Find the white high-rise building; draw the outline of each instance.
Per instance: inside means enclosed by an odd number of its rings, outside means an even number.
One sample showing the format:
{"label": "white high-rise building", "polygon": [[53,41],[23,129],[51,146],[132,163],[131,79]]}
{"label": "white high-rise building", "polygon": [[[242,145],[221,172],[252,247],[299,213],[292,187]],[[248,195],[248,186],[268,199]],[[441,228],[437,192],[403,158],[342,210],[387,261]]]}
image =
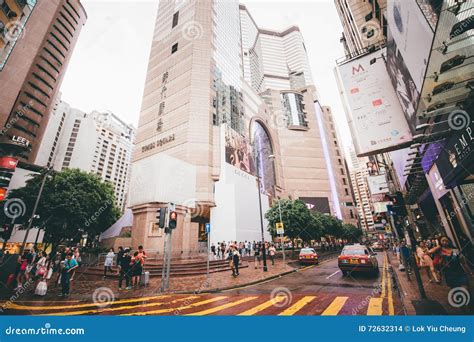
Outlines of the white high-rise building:
{"label": "white high-rise building", "polygon": [[103,180],[112,184],[115,191],[116,205],[123,211],[127,203],[127,199],[130,176],[130,166],[135,130],[132,126],[125,123],[112,113],[94,111],[89,114],[74,108],[62,101],[58,101],[55,105],[50,117],[39,151],[35,164],[42,166],[48,165],[59,171],[68,168],[76,168],[96,174]]}

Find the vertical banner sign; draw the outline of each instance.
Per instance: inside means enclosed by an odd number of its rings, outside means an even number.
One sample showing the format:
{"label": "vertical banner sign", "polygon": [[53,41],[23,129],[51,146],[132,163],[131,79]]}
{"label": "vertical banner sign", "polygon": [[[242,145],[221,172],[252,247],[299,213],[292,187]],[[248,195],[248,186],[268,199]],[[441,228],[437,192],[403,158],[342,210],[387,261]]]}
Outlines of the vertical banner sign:
{"label": "vertical banner sign", "polygon": [[411,132],[386,69],[385,60],[385,48],[350,61],[337,67],[336,71],[342,96],[344,101],[349,124],[352,134],[357,155],[364,156],[395,150],[409,145],[412,139]]}

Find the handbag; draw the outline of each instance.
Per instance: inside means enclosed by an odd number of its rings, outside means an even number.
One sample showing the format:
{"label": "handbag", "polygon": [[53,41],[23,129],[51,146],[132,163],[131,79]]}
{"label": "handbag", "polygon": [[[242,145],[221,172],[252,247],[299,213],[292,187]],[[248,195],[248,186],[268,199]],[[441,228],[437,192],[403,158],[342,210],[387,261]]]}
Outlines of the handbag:
{"label": "handbag", "polygon": [[40,266],[37,270],[36,275],[39,276],[44,276],[46,272],[46,268],[44,266]]}
{"label": "handbag", "polygon": [[46,277],[46,279],[49,279],[47,280],[51,279],[53,272],[53,268],[50,267],[48,270]]}
{"label": "handbag", "polygon": [[43,280],[39,282],[35,290],[35,294],[41,296],[42,296],[46,295],[47,291],[47,285],[46,281]]}

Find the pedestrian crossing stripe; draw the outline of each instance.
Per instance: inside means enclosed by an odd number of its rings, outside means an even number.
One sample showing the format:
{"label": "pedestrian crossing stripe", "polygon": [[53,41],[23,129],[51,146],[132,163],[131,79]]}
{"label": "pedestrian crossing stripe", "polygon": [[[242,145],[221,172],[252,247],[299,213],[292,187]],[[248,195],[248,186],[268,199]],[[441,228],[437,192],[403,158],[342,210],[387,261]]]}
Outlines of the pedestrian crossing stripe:
{"label": "pedestrian crossing stripe", "polygon": [[[92,307],[99,307],[105,303],[89,303],[69,305],[53,306],[30,306],[18,305],[13,303],[8,308],[19,310],[26,310],[30,311],[41,310],[58,310],[79,308]],[[159,295],[161,296],[156,296],[137,298],[131,299],[115,300],[109,304],[111,305],[147,301],[155,299],[160,299],[170,297],[170,295]]]}
{"label": "pedestrian crossing stripe", "polygon": [[383,311],[382,308],[383,302],[383,298],[371,298],[369,302],[368,310],[367,311],[367,315],[382,315]]}
{"label": "pedestrian crossing stripe", "polygon": [[293,315],[300,310],[309,303],[317,297],[315,296],[305,296],[293,305],[285,310],[278,315],[283,316],[289,316]]}
{"label": "pedestrian crossing stripe", "polygon": [[227,296],[218,296],[205,300],[201,301],[191,304],[175,308],[171,308],[156,310],[140,312],[131,313],[127,314],[122,314],[122,316],[143,315],[153,315],[172,312],[181,312],[179,311],[190,309],[201,306],[221,300],[228,298]]}
{"label": "pedestrian crossing stripe", "polygon": [[[39,314],[42,316],[63,316],[78,315],[82,315],[98,313],[118,311],[130,309],[137,309],[137,305],[129,306],[121,306],[110,308],[103,308],[88,310],[78,311],[62,312],[43,314]],[[191,296],[189,297],[181,298],[174,300],[170,302],[157,302],[142,304],[140,304],[139,308],[159,306],[166,304],[176,304],[176,303],[197,298],[199,296]]]}
{"label": "pedestrian crossing stripe", "polygon": [[276,297],[271,299],[255,307],[238,314],[238,315],[243,316],[250,316],[262,311],[281,302],[287,298],[286,296],[278,296]]}
{"label": "pedestrian crossing stripe", "polygon": [[220,311],[224,310],[228,308],[236,306],[241,304],[255,299],[259,297],[247,297],[240,300],[233,302],[232,302],[216,307],[201,311],[188,314],[186,315],[193,316],[199,316],[206,315]]}
{"label": "pedestrian crossing stripe", "polygon": [[324,311],[321,315],[337,315],[344,305],[348,298],[349,297],[336,297],[333,301]]}

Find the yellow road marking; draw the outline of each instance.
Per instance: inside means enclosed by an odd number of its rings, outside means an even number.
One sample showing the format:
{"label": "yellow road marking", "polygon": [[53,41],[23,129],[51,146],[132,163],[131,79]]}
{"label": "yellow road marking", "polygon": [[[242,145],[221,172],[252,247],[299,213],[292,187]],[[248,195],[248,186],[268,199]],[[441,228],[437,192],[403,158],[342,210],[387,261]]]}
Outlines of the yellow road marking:
{"label": "yellow road marking", "polygon": [[192,304],[179,307],[175,308],[171,308],[156,310],[141,312],[132,313],[126,314],[122,314],[122,316],[143,315],[149,315],[165,313],[180,311],[197,307],[211,303],[217,301],[227,298],[227,296],[218,296],[209,299],[197,302]]}
{"label": "yellow road marking", "polygon": [[54,316],[59,315],[57,316],[76,315],[82,315],[96,313],[110,312],[123,310],[130,309],[147,307],[160,306],[164,304],[173,304],[179,302],[193,299],[199,296],[191,296],[177,299],[170,302],[158,302],[128,306],[121,306],[110,308],[101,308],[90,310],[77,311],[63,312],[59,312],[44,314],[39,315],[46,316]]}
{"label": "yellow road marking", "polygon": [[383,299],[386,295],[385,277],[386,275],[385,276],[386,259],[386,255],[384,255],[384,258],[382,270],[382,275],[381,285],[382,287],[381,292],[381,296]]}
{"label": "yellow road marking", "polygon": [[237,315],[239,315],[248,316],[253,315],[268,308],[269,307],[274,306],[272,305],[277,304],[286,299],[286,297],[284,296],[278,296],[266,302],[255,307],[245,311]]}
{"label": "yellow road marking", "polygon": [[336,297],[333,301],[326,309],[321,315],[337,315],[344,305],[348,298],[349,297]]}
{"label": "yellow road marking", "polygon": [[199,316],[206,315],[220,311],[221,311],[228,308],[236,306],[241,304],[255,299],[259,297],[247,297],[242,299],[235,302],[231,302],[220,306],[215,307],[205,310],[188,314],[186,315],[193,316]]}
{"label": "yellow road marking", "polygon": [[[388,297],[388,307],[389,315],[394,315],[393,294],[392,291],[392,287],[391,278],[389,273],[387,269],[387,279]],[[388,268],[388,265],[387,266]]]}
{"label": "yellow road marking", "polygon": [[[27,310],[31,311],[38,310],[52,310],[71,309],[75,308],[94,307],[99,307],[99,305],[94,303],[86,303],[82,304],[72,305],[50,306],[25,306],[14,304],[10,306],[11,309],[22,310]],[[129,299],[117,300],[112,302],[111,305],[114,305],[124,303],[130,303],[135,302],[148,301],[154,299],[159,299],[169,297],[169,295],[163,295],[159,296],[155,296],[139,298]]]}
{"label": "yellow road marking", "polygon": [[306,305],[316,298],[316,296],[305,296],[293,305],[285,310],[278,315],[283,316],[289,316],[293,315],[301,309]]}
{"label": "yellow road marking", "polygon": [[382,315],[383,311],[382,308],[383,302],[383,298],[371,298],[369,302],[368,310],[367,311],[367,315]]}

